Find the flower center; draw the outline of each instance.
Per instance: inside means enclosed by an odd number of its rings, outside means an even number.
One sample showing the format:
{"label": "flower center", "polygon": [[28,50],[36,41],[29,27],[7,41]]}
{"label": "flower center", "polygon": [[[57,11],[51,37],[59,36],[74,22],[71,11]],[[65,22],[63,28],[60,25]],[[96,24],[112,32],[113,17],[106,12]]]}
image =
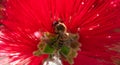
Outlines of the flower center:
{"label": "flower center", "polygon": [[61,23],[61,21],[56,21],[58,22],[54,24],[54,26],[55,34],[50,33],[48,32],[44,32],[40,42],[38,45],[38,50],[33,53],[35,56],[39,56],[43,54],[48,54],[49,56],[47,60],[44,62],[48,62],[49,63],[50,61],[57,62],[57,64],[60,64],[63,65],[57,61],[58,60],[54,61],[55,60],[54,57],[55,57],[60,60],[66,60],[71,64],[73,64],[73,59],[77,56],[77,52],[80,48],[79,49],[80,43],[78,41],[78,34],[74,34],[70,33],[67,32],[67,28],[64,23]]}

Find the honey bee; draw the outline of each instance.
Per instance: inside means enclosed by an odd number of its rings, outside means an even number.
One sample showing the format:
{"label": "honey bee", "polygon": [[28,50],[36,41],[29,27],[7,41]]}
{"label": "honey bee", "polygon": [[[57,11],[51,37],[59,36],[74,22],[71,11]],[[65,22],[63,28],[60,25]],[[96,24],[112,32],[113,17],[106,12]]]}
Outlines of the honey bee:
{"label": "honey bee", "polygon": [[[59,47],[61,47],[63,45],[72,46],[70,47],[76,48],[77,47],[78,49],[79,44],[78,39],[78,37],[79,39],[78,34],[74,34],[70,33],[67,32],[67,28],[65,24],[60,21],[62,20],[59,20],[55,25],[55,31],[58,36],[57,40],[59,41]],[[74,43],[73,44],[73,42],[74,42]]]}
{"label": "honey bee", "polygon": [[67,30],[67,28],[64,23],[63,23],[59,21],[58,21],[56,25],[55,26],[55,30],[57,37],[58,35],[57,39],[58,43],[57,41],[58,45],[58,49],[60,49],[64,47],[65,46],[67,50],[67,46],[69,48],[69,52],[68,55],[65,55],[66,51],[64,54],[64,52],[60,52],[62,57],[67,60],[70,64],[73,64],[73,58],[77,56],[77,51],[81,49],[79,47],[81,46],[79,42],[78,41],[79,36],[78,38],[79,35],[77,34],[68,33]]}

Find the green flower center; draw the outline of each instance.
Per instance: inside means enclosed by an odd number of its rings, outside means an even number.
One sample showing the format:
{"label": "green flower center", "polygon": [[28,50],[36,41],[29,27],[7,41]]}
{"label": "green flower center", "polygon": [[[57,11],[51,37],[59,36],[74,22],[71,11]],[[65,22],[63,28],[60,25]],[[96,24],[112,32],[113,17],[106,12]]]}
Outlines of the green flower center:
{"label": "green flower center", "polygon": [[35,56],[39,56],[43,54],[47,54],[50,56],[47,58],[53,60],[51,59],[55,56],[59,58],[61,60],[66,60],[71,64],[75,63],[73,61],[73,59],[77,56],[77,52],[80,48],[78,47],[80,47],[80,43],[78,41],[78,34],[74,34],[70,33],[67,32],[67,28],[63,22],[62,24],[59,20],[57,23],[57,24],[54,25],[55,33],[55,34],[50,33],[48,32],[44,32],[43,37],[41,39],[40,43],[38,45],[38,50],[33,53]]}

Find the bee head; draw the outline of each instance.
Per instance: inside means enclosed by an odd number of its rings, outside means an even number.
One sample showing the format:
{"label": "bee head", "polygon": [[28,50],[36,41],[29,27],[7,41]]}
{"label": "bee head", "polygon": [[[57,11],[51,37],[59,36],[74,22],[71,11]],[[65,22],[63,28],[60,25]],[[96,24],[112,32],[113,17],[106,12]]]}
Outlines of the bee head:
{"label": "bee head", "polygon": [[55,26],[55,32],[57,33],[61,33],[66,32],[66,28],[65,24],[58,21],[59,22],[56,22],[54,26]]}

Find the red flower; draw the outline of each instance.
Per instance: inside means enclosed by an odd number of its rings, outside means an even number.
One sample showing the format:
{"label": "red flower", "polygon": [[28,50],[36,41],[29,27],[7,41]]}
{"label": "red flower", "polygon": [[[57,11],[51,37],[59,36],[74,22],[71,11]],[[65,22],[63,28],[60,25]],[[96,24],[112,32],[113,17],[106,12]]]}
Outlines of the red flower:
{"label": "red flower", "polygon": [[[0,0],[0,5],[5,6],[2,8],[0,7],[0,18],[0,55],[1,57],[5,56],[6,58],[2,60],[0,60],[0,64],[4,65],[3,60],[8,60],[4,62],[7,62],[12,65],[38,65],[42,63],[42,62],[46,57],[46,55],[38,56],[34,56],[33,53],[36,49],[37,51],[37,46],[40,41],[41,33],[46,31],[49,32],[53,33],[54,31],[53,26],[52,26],[54,21],[59,19],[60,18],[67,27],[67,31],[71,33],[79,33],[79,42],[82,44],[81,51],[78,52],[78,56],[74,59],[74,65],[119,65],[120,63],[120,50],[119,52],[120,46],[120,1],[118,0],[7,0],[6,4],[4,0]],[[67,61],[63,61],[63,65],[68,65]],[[6,12],[4,14],[3,10],[4,11]]]}

